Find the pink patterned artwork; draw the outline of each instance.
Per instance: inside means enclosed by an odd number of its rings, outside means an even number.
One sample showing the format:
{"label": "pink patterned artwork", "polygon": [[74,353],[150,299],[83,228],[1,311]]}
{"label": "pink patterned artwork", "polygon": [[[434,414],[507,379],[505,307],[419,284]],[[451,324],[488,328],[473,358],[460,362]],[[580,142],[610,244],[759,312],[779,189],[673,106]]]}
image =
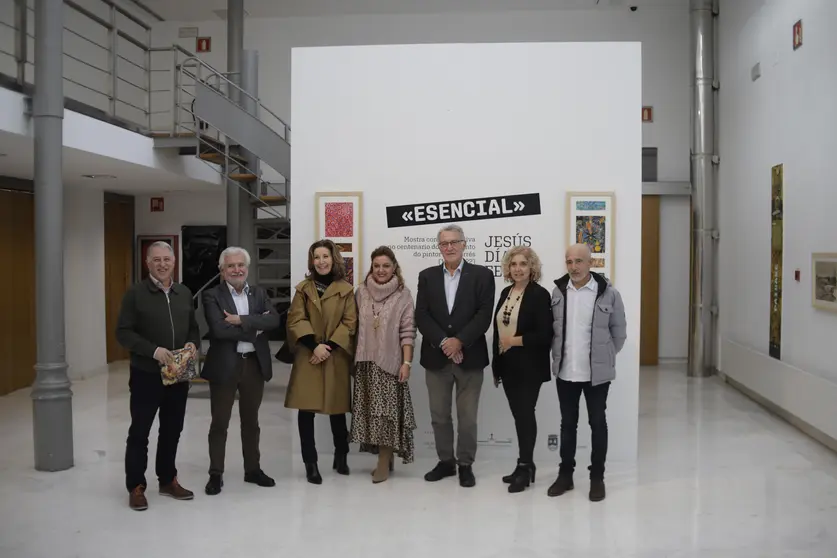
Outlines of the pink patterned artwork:
{"label": "pink patterned artwork", "polygon": [[339,238],[352,237],[354,233],[353,226],[354,217],[353,212],[353,203],[349,202],[327,202],[325,205],[325,236],[331,238]]}
{"label": "pink patterned artwork", "polygon": [[344,257],[344,261],[346,269],[346,279],[350,284],[354,285],[354,265],[353,259],[355,258],[348,256],[350,257]]}

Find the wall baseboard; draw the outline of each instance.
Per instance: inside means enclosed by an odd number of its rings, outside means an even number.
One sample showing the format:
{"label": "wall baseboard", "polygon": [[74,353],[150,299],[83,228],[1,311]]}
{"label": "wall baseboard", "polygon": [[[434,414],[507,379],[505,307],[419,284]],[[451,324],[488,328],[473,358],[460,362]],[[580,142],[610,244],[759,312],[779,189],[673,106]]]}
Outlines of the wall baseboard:
{"label": "wall baseboard", "polygon": [[743,345],[724,339],[722,353],[722,371],[718,371],[718,376],[731,386],[769,411],[832,451],[837,452],[837,407],[833,403],[837,395],[837,384],[768,356]]}

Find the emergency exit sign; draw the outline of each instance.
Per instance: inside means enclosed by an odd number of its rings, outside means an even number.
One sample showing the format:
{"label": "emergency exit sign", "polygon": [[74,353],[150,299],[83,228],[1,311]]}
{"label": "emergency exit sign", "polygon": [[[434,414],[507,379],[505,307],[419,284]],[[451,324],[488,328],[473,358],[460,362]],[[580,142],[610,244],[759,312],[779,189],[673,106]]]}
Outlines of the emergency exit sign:
{"label": "emergency exit sign", "polygon": [[653,122],[653,107],[649,106],[643,106],[642,109],[642,122]]}

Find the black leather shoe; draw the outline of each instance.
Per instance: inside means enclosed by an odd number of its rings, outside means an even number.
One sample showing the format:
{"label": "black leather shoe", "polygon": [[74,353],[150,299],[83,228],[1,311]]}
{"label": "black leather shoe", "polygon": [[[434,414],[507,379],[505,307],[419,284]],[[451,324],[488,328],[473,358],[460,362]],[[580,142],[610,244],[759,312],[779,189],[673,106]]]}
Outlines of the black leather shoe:
{"label": "black leather shoe", "polygon": [[502,477],[502,482],[506,484],[510,484],[514,479],[521,469],[522,466],[520,462],[518,462],[515,468],[511,474]]}
{"label": "black leather shoe", "polygon": [[207,483],[205,487],[205,493],[208,495],[215,495],[219,494],[222,490],[223,484],[223,480],[222,475],[216,474],[211,474]]}
{"label": "black leather shoe", "polygon": [[320,485],[318,484],[322,484],[322,477],[318,469],[318,465],[315,461],[315,463],[305,463],[306,475],[307,481],[310,483]]}
{"label": "black leather shoe", "polygon": [[247,483],[252,483],[257,485],[261,487],[272,487],[276,485],[275,480],[267,475],[260,469],[252,472],[245,473],[244,480]]}
{"label": "black leather shoe", "polygon": [[333,469],[337,471],[338,474],[345,475],[350,475],[350,470],[347,461],[347,454],[335,454],[334,459],[333,465]]}
{"label": "black leather shoe", "polygon": [[523,491],[533,483],[535,478],[535,468],[534,464],[520,464],[519,469],[513,478],[508,489],[508,493],[518,493]]}
{"label": "black leather shoe", "polygon": [[460,486],[468,488],[475,486],[476,482],[471,466],[459,466],[459,480]]}
{"label": "black leather shoe", "polygon": [[447,477],[451,477],[456,475],[456,467],[455,463],[439,462],[431,471],[425,474],[424,479],[429,482],[435,482]]}
{"label": "black leather shoe", "polygon": [[546,494],[551,497],[559,496],[573,489],[574,487],[573,479],[571,475],[564,473],[559,473],[559,474],[556,480],[549,488]]}
{"label": "black leather shoe", "polygon": [[591,483],[590,487],[589,496],[590,501],[595,502],[601,501],[605,499],[605,485],[603,479],[591,479]]}

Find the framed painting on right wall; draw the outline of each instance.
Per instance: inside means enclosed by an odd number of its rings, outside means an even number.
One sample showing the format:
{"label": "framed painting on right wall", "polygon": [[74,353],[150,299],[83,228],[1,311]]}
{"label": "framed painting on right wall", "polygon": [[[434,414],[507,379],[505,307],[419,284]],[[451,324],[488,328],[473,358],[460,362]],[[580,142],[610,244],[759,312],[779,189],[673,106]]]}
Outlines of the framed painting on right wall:
{"label": "framed painting on right wall", "polygon": [[614,283],[614,263],[615,251],[614,242],[615,220],[615,197],[613,192],[568,192],[566,196],[568,237],[569,244],[586,244],[590,247],[593,262],[591,270],[601,274]]}
{"label": "framed painting on right wall", "polygon": [[812,253],[812,305],[817,308],[837,312],[837,253]]}

